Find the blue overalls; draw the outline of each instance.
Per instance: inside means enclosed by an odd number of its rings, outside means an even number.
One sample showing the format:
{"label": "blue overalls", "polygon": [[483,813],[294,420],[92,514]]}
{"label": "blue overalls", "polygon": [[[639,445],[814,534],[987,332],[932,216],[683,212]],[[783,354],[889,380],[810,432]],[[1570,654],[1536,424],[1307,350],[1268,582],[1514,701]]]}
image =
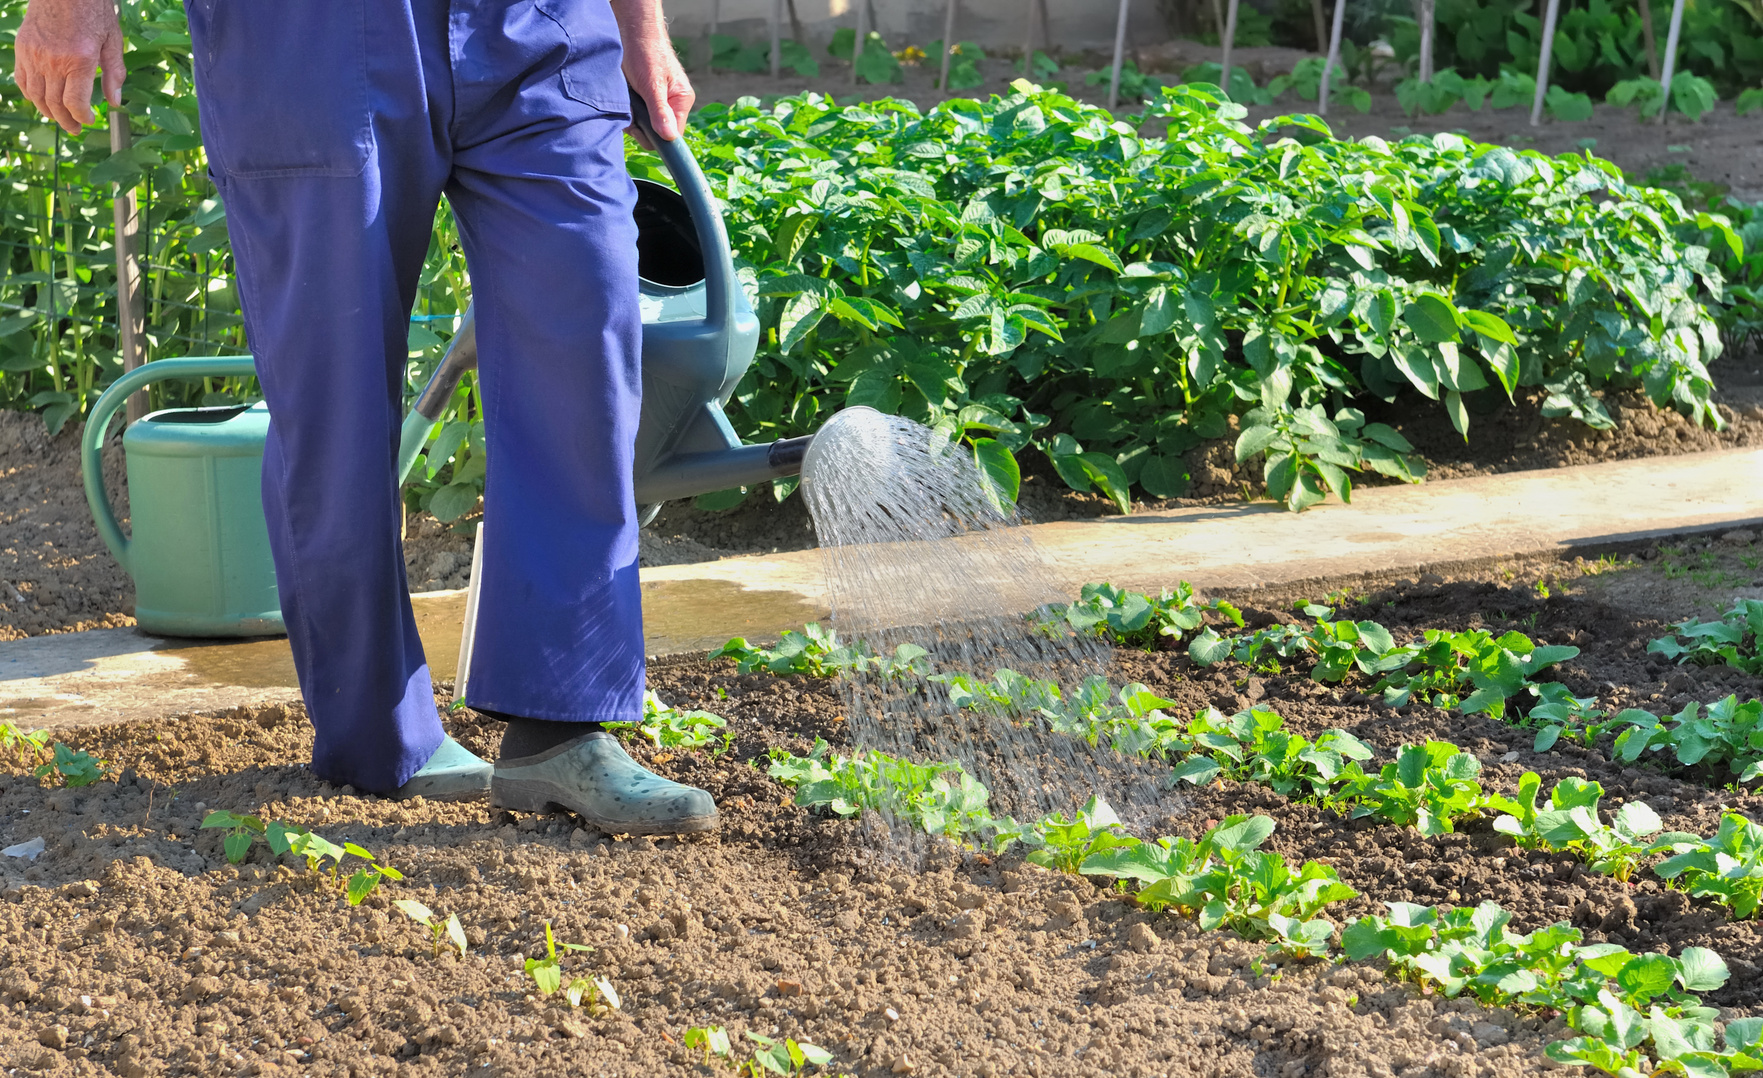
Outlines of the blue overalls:
{"label": "blue overalls", "polygon": [[640,401],[640,338],[633,184],[624,167],[622,131],[630,114],[616,23],[603,0],[187,0],[203,137],[227,212],[246,329],[271,417],[262,490],[285,622],[316,738],[312,770],[329,781],[383,793],[399,786],[424,764],[444,738],[405,580],[395,466],[410,314],[439,196],[452,202],[472,275],[487,449],[484,554],[470,688],[472,705],[529,718],[577,722],[636,718],[645,676],[631,463]]}

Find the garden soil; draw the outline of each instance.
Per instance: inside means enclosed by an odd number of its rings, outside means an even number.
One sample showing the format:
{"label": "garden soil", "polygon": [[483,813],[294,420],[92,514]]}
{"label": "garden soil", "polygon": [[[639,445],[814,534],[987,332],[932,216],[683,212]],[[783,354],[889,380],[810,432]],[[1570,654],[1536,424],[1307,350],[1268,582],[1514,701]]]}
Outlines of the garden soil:
{"label": "garden soil", "polygon": [[[737,672],[729,661],[686,658],[655,663],[650,684],[669,702],[726,715],[732,740],[722,752],[632,750],[655,770],[714,792],[724,815],[719,833],[682,840],[622,839],[574,827],[570,818],[494,812],[482,804],[390,803],[327,786],[303,768],[311,736],[300,708],[276,706],[79,731],[79,745],[120,768],[120,779],[83,790],[48,789],[8,760],[0,773],[0,845],[45,839],[37,861],[0,857],[0,1068],[55,1075],[706,1074],[682,1044],[687,1028],[708,1024],[813,1042],[835,1053],[834,1071],[859,1075],[1522,1076],[1549,1068],[1540,1049],[1561,1034],[1560,1021],[1439,998],[1386,979],[1376,964],[1272,963],[1258,945],[1142,909],[1092,882],[940,842],[911,849],[885,843],[871,822],[814,816],[749,761],[822,738],[846,747],[844,708],[834,682]],[[1217,784],[1168,793],[1148,832],[1195,837],[1228,813],[1264,811],[1279,823],[1269,846],[1292,860],[1325,859],[1362,897],[1330,910],[1336,920],[1382,910],[1382,902],[1504,903],[1521,932],[1559,921],[1637,951],[1714,947],[1734,974],[1709,1000],[1734,1018],[1763,1004],[1763,932],[1640,875],[1627,886],[1587,873],[1568,856],[1516,851],[1483,820],[1435,839],[1289,802],[1260,787]],[[1341,616],[1376,619],[1396,630],[1521,627],[1538,640],[1581,647],[1559,677],[1603,706],[1665,707],[1763,687],[1735,671],[1672,667],[1644,650],[1665,624],[1606,601],[1614,581],[1707,552],[1689,544],[1639,558],[1561,565],[1550,578],[1504,573],[1359,582],[1334,594]],[[1606,745],[1532,753],[1530,731],[1422,706],[1389,710],[1361,684],[1316,685],[1298,668],[1273,677],[1195,667],[1180,650],[1115,653],[1113,679],[1138,679],[1188,709],[1272,708],[1300,734],[1344,727],[1385,753],[1425,737],[1450,740],[1479,756],[1487,787],[1511,794],[1522,770],[1601,781],[1608,806],[1644,798],[1673,829],[1712,831],[1724,806],[1756,816],[1763,801],[1719,788],[1721,776],[1611,765]],[[332,839],[356,841],[405,875],[351,909],[328,880],[259,848],[240,866],[225,863],[219,833],[196,825],[219,807],[303,823]],[[522,963],[543,952],[546,922],[559,940],[593,948],[564,959],[569,976],[605,977],[623,1001],[615,1012],[535,997]],[[468,954],[434,953],[426,933],[389,905],[407,896],[464,922]],[[479,752],[493,752],[500,725],[461,708],[446,719],[453,735]],[[1246,611],[1251,626],[1288,619],[1290,595],[1261,591]],[[1742,537],[1709,546],[1719,563],[1763,554]]]}

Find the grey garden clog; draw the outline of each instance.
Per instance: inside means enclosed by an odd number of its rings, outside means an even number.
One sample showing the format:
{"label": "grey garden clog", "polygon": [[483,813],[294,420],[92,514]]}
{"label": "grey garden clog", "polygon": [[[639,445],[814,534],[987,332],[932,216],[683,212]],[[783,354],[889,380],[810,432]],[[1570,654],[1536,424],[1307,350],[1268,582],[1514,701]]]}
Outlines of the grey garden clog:
{"label": "grey garden clog", "polygon": [[447,736],[426,764],[389,796],[399,799],[421,796],[429,800],[446,801],[472,800],[481,797],[490,789],[492,768],[488,762],[481,759]]}
{"label": "grey garden clog", "polygon": [[718,812],[709,792],[659,777],[636,763],[613,735],[598,730],[531,756],[496,761],[491,786],[491,805],[517,811],[542,812],[561,807],[576,813],[588,824],[610,834],[671,834],[714,830],[718,823]]}

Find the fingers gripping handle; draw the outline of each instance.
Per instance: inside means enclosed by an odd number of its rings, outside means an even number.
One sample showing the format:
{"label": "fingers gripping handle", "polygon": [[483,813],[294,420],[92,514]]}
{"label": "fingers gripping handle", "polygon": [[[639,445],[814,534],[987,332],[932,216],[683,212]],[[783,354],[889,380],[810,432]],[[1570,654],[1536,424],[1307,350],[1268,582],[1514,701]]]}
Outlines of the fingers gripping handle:
{"label": "fingers gripping handle", "polygon": [[82,434],[81,455],[84,489],[98,532],[117,561],[126,571],[130,571],[128,556],[130,541],[123,533],[103,484],[101,451],[109,421],[133,393],[155,382],[175,378],[242,377],[255,375],[254,359],[248,356],[159,360],[142,366],[118,379],[102,394],[92,408]]}
{"label": "fingers gripping handle", "polygon": [[690,212],[705,261],[706,306],[707,322],[714,328],[725,328],[733,324],[735,279],[731,250],[725,225],[706,178],[682,136],[673,140],[663,140],[656,133],[647,101],[633,88],[629,91],[632,126],[647,137],[671,175]]}

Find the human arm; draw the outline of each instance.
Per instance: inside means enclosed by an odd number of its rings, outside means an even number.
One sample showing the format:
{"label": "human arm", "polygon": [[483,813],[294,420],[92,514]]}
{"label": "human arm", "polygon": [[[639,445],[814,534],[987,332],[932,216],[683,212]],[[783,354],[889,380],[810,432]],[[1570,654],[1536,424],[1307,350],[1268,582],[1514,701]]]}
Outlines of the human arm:
{"label": "human arm", "polygon": [[96,122],[91,103],[92,84],[101,66],[105,99],[113,106],[120,106],[124,79],[123,40],[114,0],[30,0],[15,40],[15,80],[26,98],[46,116],[70,134],[78,134],[83,125]]}
{"label": "human arm", "polygon": [[[611,0],[611,8],[618,24],[624,51],[623,71],[630,84],[648,104],[651,120],[659,137],[669,142],[679,137],[695,98],[690,82],[673,49],[666,27],[661,0]],[[642,133],[632,131],[640,141],[646,142]],[[32,0],[33,5],[44,0]]]}

